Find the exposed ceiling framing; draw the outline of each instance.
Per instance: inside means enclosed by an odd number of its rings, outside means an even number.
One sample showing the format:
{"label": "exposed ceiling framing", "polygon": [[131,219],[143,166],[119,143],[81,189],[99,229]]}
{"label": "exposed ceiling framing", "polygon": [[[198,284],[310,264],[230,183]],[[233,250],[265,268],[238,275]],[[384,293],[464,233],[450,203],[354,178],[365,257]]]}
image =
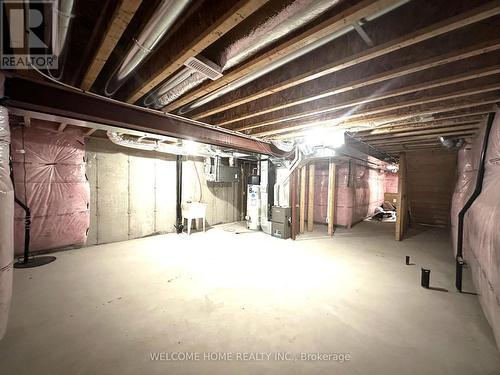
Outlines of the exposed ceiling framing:
{"label": "exposed ceiling framing", "polygon": [[[176,97],[161,110],[173,114],[178,124],[170,127],[184,136],[191,131],[206,131],[201,137],[213,143],[220,131],[221,137],[240,146],[248,141],[294,139],[306,136],[311,129],[345,128],[354,137],[349,142],[361,142],[390,155],[396,155],[399,151],[440,147],[438,136],[473,138],[484,125],[486,116],[500,100],[500,0],[455,0],[452,7],[448,0],[339,0],[332,2],[313,20],[286,33],[228,69],[217,79],[204,81]],[[187,59],[221,56],[227,46],[249,35],[270,20],[277,25],[286,20],[289,7],[309,5],[307,0],[229,0],[225,1],[193,0],[159,42],[111,98],[122,102],[143,105],[145,97],[179,74]],[[164,0],[134,0],[104,1],[100,11],[97,1],[75,0],[68,50],[65,56],[63,82],[103,96],[104,86],[157,8]],[[299,53],[306,47],[327,39],[325,43],[303,54]],[[271,64],[277,66],[261,75],[256,74]],[[58,123],[58,130],[62,132],[69,124]],[[205,101],[207,95],[215,96],[222,89],[224,93]],[[291,55],[296,56],[282,64],[277,64]],[[150,123],[158,131],[164,131],[158,124]],[[255,79],[244,80],[250,75],[256,75]],[[243,79],[245,84],[235,85]],[[153,111],[145,111],[150,117]]]}

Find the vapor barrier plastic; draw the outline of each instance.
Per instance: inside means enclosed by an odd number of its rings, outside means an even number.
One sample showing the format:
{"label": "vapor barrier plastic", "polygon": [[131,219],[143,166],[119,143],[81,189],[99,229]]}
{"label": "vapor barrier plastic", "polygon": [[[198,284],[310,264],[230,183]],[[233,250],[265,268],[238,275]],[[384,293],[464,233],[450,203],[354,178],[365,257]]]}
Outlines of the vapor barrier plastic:
{"label": "vapor barrier plastic", "polygon": [[14,195],[13,188],[10,176],[9,157],[10,133],[8,117],[8,110],[4,107],[0,106],[0,340],[4,335],[6,330],[12,293],[13,264],[14,248],[14,232],[13,228],[14,208]]}
{"label": "vapor barrier plastic", "polygon": [[[463,244],[464,258],[471,268],[474,283],[484,312],[494,332],[499,348],[500,346],[500,210],[500,195],[498,187],[500,183],[500,111],[497,111],[491,131],[486,155],[484,180],[481,193],[467,212],[464,219],[464,240]],[[480,145],[473,150],[473,165],[478,166],[475,154],[479,155]],[[475,177],[467,190],[472,192],[475,182]]]}
{"label": "vapor barrier plastic", "polygon": [[459,213],[472,194],[475,188],[480,159],[480,155],[484,138],[484,128],[471,143],[465,143],[458,152],[457,157],[457,179],[454,192],[452,197],[451,212],[451,226],[452,246],[455,258],[457,254],[458,217]]}
{"label": "vapor barrier plastic", "polygon": [[[15,189],[17,197],[30,207],[32,218],[30,252],[59,248],[72,245],[81,245],[85,243],[90,222],[90,213],[89,209],[90,193],[89,185],[85,173],[85,151],[83,131],[76,128],[69,128],[64,132],[55,132],[53,124],[35,123],[33,119],[31,128],[20,127],[12,130],[12,147]],[[24,243],[24,212],[21,208],[16,206],[15,211],[15,254],[22,254]]]}

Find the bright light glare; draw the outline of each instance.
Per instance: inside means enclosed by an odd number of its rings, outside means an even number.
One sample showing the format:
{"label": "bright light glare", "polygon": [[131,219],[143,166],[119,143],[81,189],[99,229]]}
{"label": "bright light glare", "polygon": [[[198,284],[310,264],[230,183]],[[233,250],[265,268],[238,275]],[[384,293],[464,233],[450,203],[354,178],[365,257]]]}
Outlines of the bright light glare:
{"label": "bright light glare", "polygon": [[196,154],[199,149],[199,144],[193,141],[188,140],[184,140],[182,143],[182,146],[186,153],[191,154]]}
{"label": "bright light glare", "polygon": [[397,173],[399,169],[398,165],[394,164],[389,164],[391,165],[388,165],[386,169],[391,172],[396,173]]}
{"label": "bright light glare", "polygon": [[336,148],[342,146],[344,143],[344,137],[345,129],[340,129],[317,128],[310,131],[307,134],[304,138],[305,143],[311,146],[327,146]]}

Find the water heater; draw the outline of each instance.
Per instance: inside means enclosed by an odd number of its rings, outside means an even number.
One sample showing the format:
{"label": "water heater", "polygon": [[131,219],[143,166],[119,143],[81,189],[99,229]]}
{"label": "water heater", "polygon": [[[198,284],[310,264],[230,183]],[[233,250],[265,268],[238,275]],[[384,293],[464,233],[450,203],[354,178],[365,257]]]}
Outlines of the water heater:
{"label": "water heater", "polygon": [[247,190],[247,213],[246,218],[247,224],[247,228],[251,230],[260,230],[261,199],[260,180],[260,176],[256,175],[252,175],[248,177]]}

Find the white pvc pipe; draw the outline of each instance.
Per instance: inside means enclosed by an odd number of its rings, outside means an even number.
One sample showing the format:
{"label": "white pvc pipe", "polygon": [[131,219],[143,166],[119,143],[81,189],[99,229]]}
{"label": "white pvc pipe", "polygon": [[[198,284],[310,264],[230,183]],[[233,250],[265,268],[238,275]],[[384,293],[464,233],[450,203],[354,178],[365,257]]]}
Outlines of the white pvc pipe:
{"label": "white pvc pipe", "polygon": [[0,106],[0,339],[4,336],[7,326],[12,293],[13,271],[14,245],[14,192],[10,176],[9,155],[10,133],[7,108]]}

